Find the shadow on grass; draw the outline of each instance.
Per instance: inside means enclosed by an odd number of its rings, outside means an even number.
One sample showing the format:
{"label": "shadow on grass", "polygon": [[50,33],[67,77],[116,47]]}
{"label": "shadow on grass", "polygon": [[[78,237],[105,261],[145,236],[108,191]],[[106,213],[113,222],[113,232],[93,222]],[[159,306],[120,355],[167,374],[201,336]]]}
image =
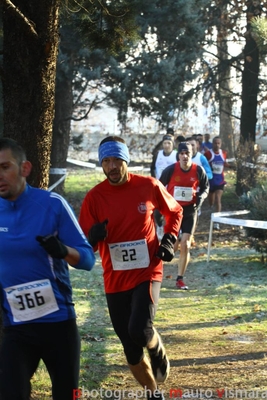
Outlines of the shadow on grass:
{"label": "shadow on grass", "polygon": [[[248,314],[244,314],[237,317],[232,317],[219,319],[215,321],[195,322],[182,324],[184,323],[169,324],[165,327],[161,327],[161,332],[168,331],[173,329],[178,331],[196,330],[206,328],[215,328],[217,327],[222,328],[232,326],[238,326],[238,325],[254,321],[255,319],[255,314],[249,313]],[[262,322],[267,320],[267,315],[263,315],[258,322]],[[161,317],[161,322],[163,319]]]}
{"label": "shadow on grass", "polygon": [[187,358],[180,360],[172,360],[172,366],[187,366],[191,364],[197,365],[208,364],[219,364],[223,362],[237,362],[241,361],[258,360],[265,359],[266,357],[266,351],[265,353],[261,351],[259,352],[254,352],[224,355],[222,356],[218,355],[213,357],[193,358]]}
{"label": "shadow on grass", "polygon": [[96,390],[102,386],[103,382],[109,382],[110,370],[112,367],[113,372],[118,368],[113,362],[110,368],[111,359],[118,362],[118,357],[123,356],[123,351],[112,327],[106,303],[106,298],[104,292],[101,263],[98,258],[94,268],[91,272],[71,270],[71,280],[73,288],[73,298],[78,302],[75,305],[77,317],[77,321],[81,338],[80,378],[80,387],[86,387],[87,390]]}

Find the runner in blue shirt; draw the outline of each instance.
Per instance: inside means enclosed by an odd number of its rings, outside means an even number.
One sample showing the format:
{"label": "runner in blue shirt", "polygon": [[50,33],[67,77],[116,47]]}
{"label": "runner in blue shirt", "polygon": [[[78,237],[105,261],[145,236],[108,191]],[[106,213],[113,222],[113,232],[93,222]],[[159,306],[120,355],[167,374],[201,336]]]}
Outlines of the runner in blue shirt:
{"label": "runner in blue shirt", "polygon": [[18,143],[8,138],[0,138],[0,293],[4,327],[2,344],[0,350],[0,400],[29,400],[31,389],[30,381],[41,359],[44,361],[52,382],[52,395],[54,400],[73,400],[73,390],[78,388],[79,376],[80,340],[77,327],[68,268],[68,264],[78,269],[91,270],[95,262],[94,253],[79,225],[76,218],[67,202],[58,194],[31,187],[25,182],[31,171],[31,164],[26,158],[25,152]]}

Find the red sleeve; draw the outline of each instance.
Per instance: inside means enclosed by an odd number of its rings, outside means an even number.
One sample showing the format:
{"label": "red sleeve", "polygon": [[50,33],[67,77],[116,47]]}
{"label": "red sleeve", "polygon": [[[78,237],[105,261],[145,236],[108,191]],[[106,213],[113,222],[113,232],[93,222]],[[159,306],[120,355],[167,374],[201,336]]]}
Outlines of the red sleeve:
{"label": "red sleeve", "polygon": [[82,204],[79,217],[79,223],[85,235],[88,236],[88,233],[90,228],[93,224],[92,218],[90,213],[87,200],[88,196],[88,192],[82,203]]}
{"label": "red sleeve", "polygon": [[159,205],[159,210],[161,214],[165,217],[166,225],[165,223],[164,229],[165,233],[170,233],[174,235],[174,236],[178,236],[180,229],[181,224],[183,215],[183,208],[166,189],[159,181],[156,188],[157,192],[156,194]]}
{"label": "red sleeve", "polygon": [[[87,238],[90,229],[93,225],[99,222],[93,215],[92,212],[92,206],[93,202],[91,201],[90,200],[91,194],[92,193],[88,192],[83,201],[82,204],[79,217],[79,223],[83,231]],[[97,244],[94,248],[94,251],[96,251],[98,247]],[[90,203],[90,208],[89,206]]]}
{"label": "red sleeve", "polygon": [[211,158],[211,152],[210,151],[206,151],[204,154],[204,156],[207,158],[208,162]]}

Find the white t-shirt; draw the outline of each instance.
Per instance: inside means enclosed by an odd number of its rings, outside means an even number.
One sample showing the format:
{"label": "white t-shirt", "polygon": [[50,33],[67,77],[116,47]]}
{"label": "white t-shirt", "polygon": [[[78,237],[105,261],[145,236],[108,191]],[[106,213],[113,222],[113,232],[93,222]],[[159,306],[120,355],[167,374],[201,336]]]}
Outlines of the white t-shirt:
{"label": "white t-shirt", "polygon": [[155,165],[155,174],[157,179],[159,179],[163,170],[168,166],[175,163],[177,161],[176,156],[177,152],[178,151],[174,150],[167,156],[164,155],[163,150],[159,150]]}

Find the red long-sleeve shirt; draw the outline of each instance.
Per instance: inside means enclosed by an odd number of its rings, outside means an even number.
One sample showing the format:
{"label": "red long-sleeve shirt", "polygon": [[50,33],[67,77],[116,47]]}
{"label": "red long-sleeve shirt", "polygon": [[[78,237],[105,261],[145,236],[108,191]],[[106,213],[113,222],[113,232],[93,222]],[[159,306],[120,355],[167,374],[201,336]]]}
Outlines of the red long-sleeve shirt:
{"label": "red long-sleeve shirt", "polygon": [[156,233],[153,212],[156,208],[164,215],[166,223],[164,228],[165,232],[177,236],[180,228],[182,217],[182,208],[168,192],[160,182],[154,178],[137,175],[129,173],[127,182],[121,185],[111,185],[107,179],[96,186],[88,192],[82,204],[79,222],[86,236],[92,225],[108,219],[107,229],[108,235],[106,239],[98,243],[98,248],[102,261],[105,291],[111,293],[128,290],[147,280],[162,280],[163,268],[162,262],[156,255],[159,244]]}

